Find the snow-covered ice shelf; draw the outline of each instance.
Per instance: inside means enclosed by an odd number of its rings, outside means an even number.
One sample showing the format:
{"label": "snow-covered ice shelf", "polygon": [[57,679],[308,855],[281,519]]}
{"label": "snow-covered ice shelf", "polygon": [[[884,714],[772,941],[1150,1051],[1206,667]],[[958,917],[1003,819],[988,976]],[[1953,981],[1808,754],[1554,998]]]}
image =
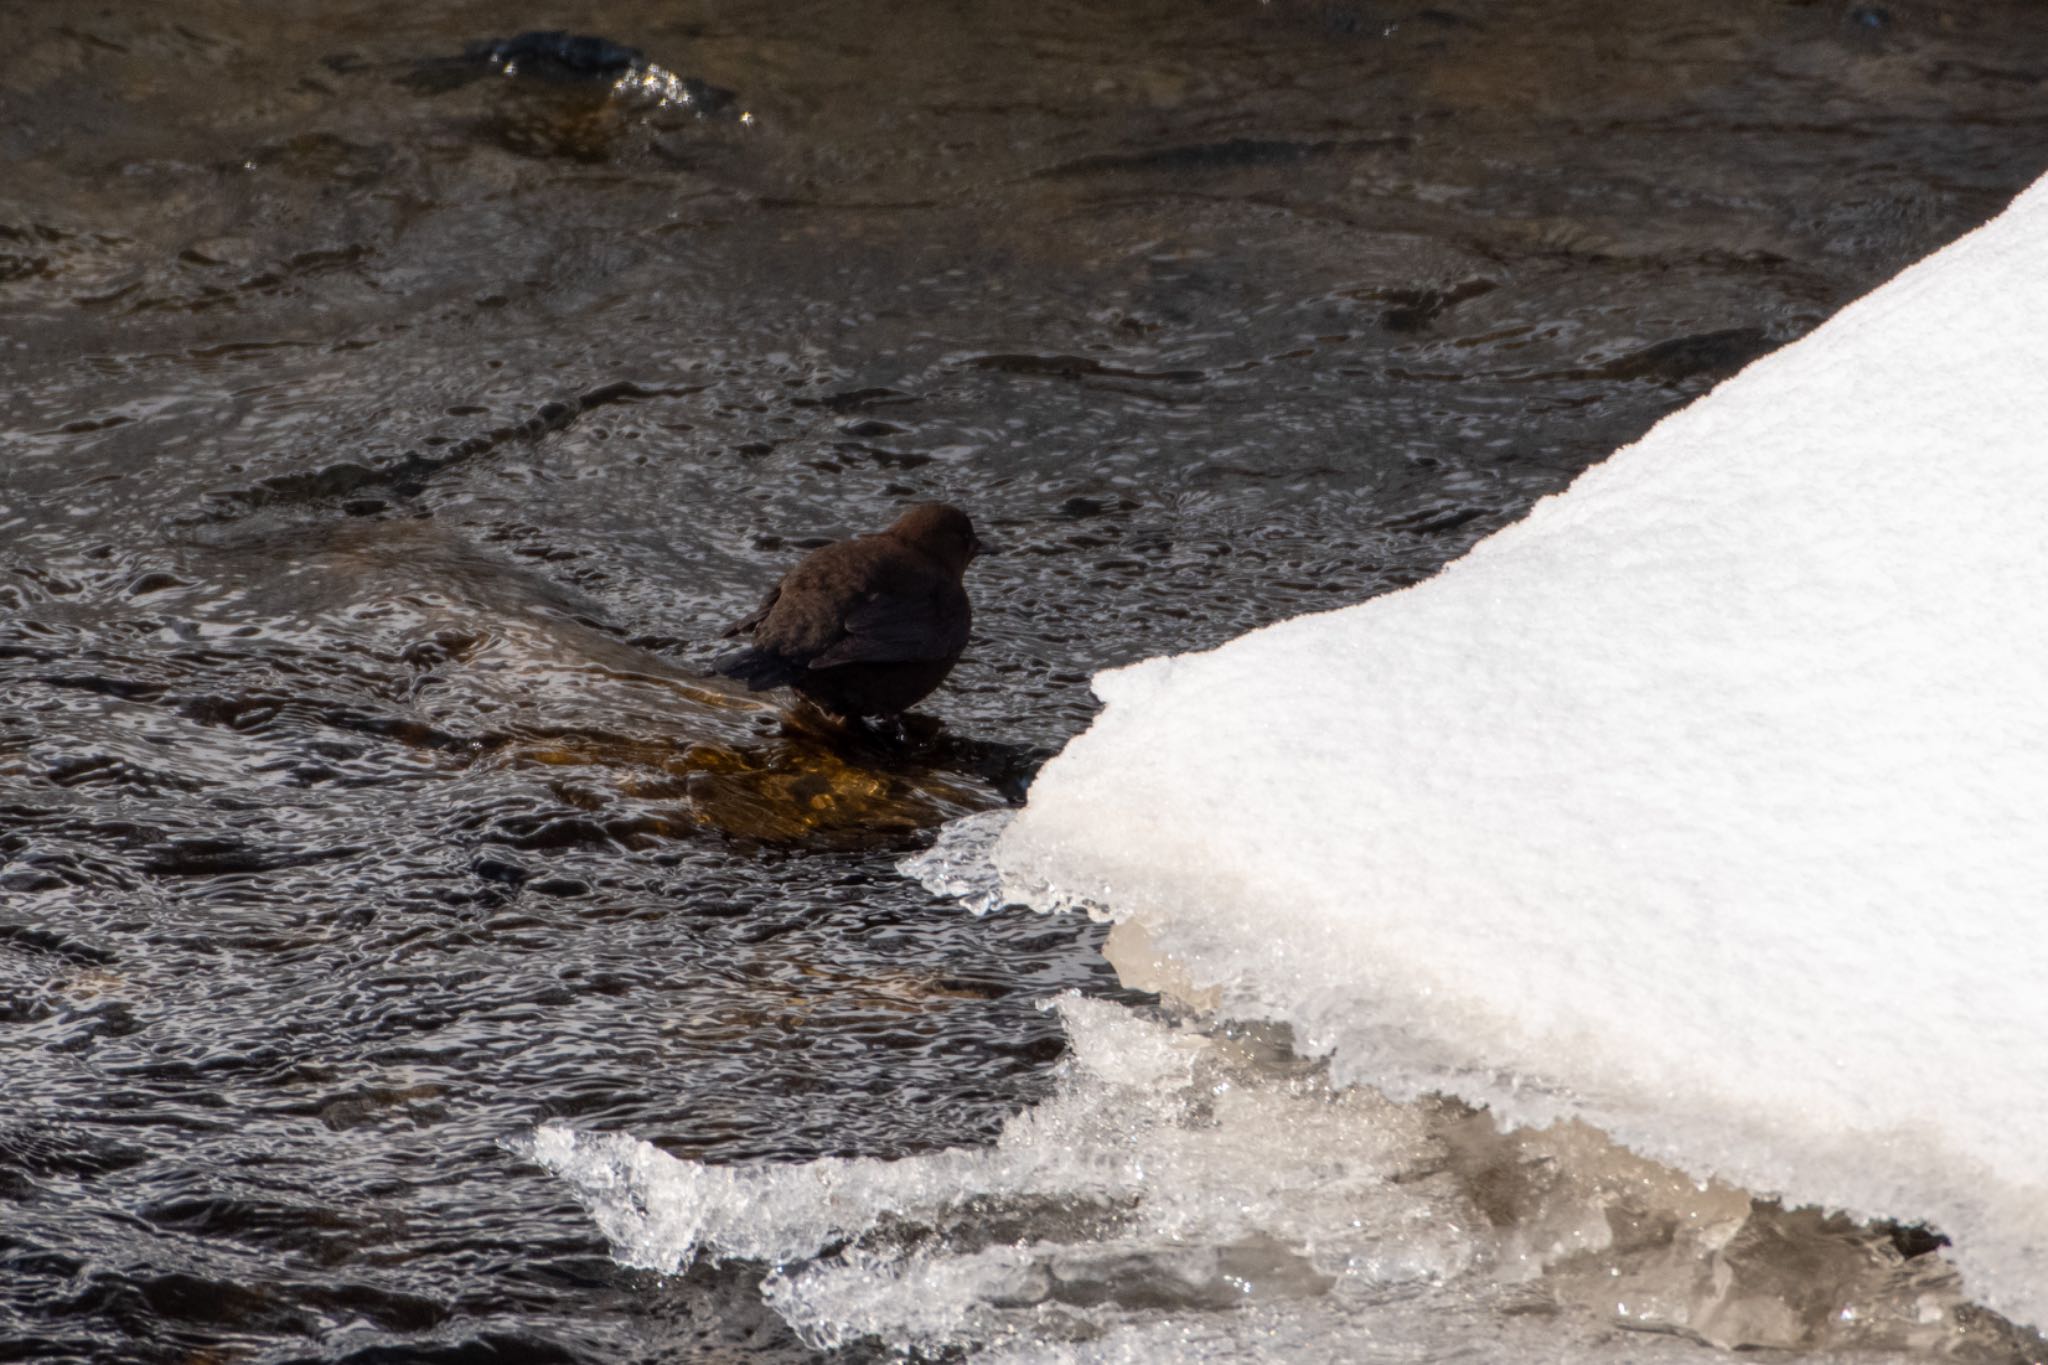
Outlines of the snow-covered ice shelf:
{"label": "snow-covered ice shelf", "polygon": [[1138,924],[1231,1014],[1285,1020],[1343,1076],[1408,1093],[1441,1088],[1523,1121],[1583,1118],[1648,1156],[1788,1199],[1939,1226],[1977,1299],[2039,1325],[2048,1319],[2048,542],[2048,188],[2037,184],[2005,213],[1666,421],[1431,581],[1356,607],[1278,624],[1203,655],[1156,659],[1097,678],[1106,712],[1045,769],[993,853],[1001,875],[1039,905],[1081,901]]}

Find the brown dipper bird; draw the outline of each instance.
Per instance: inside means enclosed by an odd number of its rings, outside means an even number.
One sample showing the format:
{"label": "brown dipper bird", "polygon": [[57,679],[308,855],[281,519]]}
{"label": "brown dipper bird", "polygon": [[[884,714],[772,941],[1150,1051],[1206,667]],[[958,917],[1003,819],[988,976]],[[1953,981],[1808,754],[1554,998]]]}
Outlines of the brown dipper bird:
{"label": "brown dipper bird", "polygon": [[962,579],[969,562],[983,549],[966,514],[944,503],[914,505],[884,531],[826,545],[812,552],[787,573],[758,609],[723,632],[726,638],[751,631],[753,645],[713,659],[713,671],[743,681],[752,692],[786,685],[824,711],[843,719],[895,717],[936,689],[952,668],[968,643],[971,612]]}

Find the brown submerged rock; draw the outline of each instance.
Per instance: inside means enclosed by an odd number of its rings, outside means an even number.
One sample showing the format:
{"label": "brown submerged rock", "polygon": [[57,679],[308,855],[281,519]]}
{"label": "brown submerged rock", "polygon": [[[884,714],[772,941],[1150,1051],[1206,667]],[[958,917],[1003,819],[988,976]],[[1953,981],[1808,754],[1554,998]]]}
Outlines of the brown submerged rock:
{"label": "brown submerged rock", "polygon": [[882,532],[824,546],[807,556],[785,575],[760,608],[725,631],[726,637],[752,632],[753,645],[715,658],[712,669],[757,691],[786,685],[823,711],[843,719],[895,718],[939,686],[957,661],[968,640],[971,612],[962,580],[968,564],[982,548],[965,513],[944,503],[914,505]]}

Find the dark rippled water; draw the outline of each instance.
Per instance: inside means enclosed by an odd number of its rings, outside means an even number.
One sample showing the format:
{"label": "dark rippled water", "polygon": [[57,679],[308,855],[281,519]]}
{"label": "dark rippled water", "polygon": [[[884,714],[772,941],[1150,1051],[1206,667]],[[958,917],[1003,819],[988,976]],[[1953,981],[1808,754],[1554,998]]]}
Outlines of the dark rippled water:
{"label": "dark rippled water", "polygon": [[[803,1354],[743,1282],[704,1269],[673,1283],[619,1271],[568,1192],[505,1147],[547,1117],[631,1130],[705,1160],[900,1153],[980,1139],[1043,1089],[1061,1035],[1031,1002],[1060,988],[1112,989],[1090,926],[1018,916],[971,922],[894,875],[892,860],[944,818],[1015,797],[1037,762],[1088,721],[1090,671],[1417,581],[1724,374],[1990,214],[2048,163],[2048,16],[2038,4],[1602,3],[653,4],[270,3],[16,4],[0,59],[0,1056],[0,1357],[168,1362],[752,1359]],[[975,566],[976,643],[932,712],[945,732],[908,752],[822,741],[697,678],[715,636],[797,552],[933,496],[964,503],[1007,552]],[[720,109],[454,61],[470,43],[545,25],[604,35],[736,96]]]}

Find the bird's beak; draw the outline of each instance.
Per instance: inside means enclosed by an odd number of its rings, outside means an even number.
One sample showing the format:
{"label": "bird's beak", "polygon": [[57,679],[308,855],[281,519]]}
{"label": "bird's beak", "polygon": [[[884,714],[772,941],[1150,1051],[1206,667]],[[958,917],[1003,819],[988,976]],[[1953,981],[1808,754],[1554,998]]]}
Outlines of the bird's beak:
{"label": "bird's beak", "polygon": [[970,541],[970,558],[996,553],[998,552],[977,537]]}

